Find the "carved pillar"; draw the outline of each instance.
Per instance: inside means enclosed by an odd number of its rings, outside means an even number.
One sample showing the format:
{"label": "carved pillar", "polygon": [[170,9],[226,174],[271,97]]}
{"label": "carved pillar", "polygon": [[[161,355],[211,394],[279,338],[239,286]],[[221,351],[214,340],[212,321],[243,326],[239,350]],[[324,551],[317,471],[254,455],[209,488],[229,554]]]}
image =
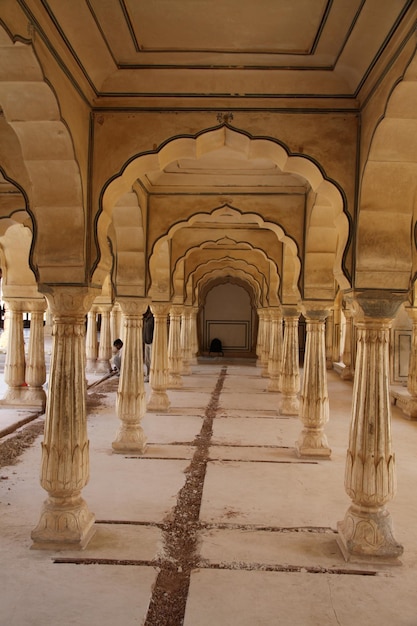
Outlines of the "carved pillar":
{"label": "carved pillar", "polygon": [[169,374],[168,383],[168,388],[179,388],[183,386],[183,381],[181,376],[182,366],[182,357],[180,329],[181,325],[181,315],[184,307],[177,305],[173,305],[170,309],[169,313],[170,317],[170,324],[168,346],[168,370]]}
{"label": "carved pillar", "polygon": [[326,354],[326,369],[331,370],[333,367],[333,357],[332,359],[333,351],[333,345],[334,325],[334,321],[333,310],[331,310],[328,317],[326,318],[325,325],[325,346]]}
{"label": "carved pillar", "polygon": [[271,324],[269,357],[268,372],[270,379],[268,385],[267,390],[271,392],[279,392],[281,389],[281,376],[282,354],[283,343],[282,326],[282,315],[279,308],[270,308],[270,314]]}
{"label": "carved pillar", "polygon": [[286,308],[283,310],[284,318],[284,331],[283,350],[281,374],[281,384],[282,398],[280,410],[280,414],[291,415],[299,415],[299,399],[298,395],[300,388],[299,359],[298,327],[299,313],[295,308]]}
{"label": "carved pillar", "polygon": [[389,341],[391,324],[400,303],[400,299],[388,299],[385,293],[378,297],[378,292],[372,296],[365,293],[356,295],[357,331],[358,348],[354,380],[352,416],[345,474],[345,489],[353,503],[348,510],[343,521],[338,524],[338,541],[346,560],[355,557],[379,557],[393,559],[402,554],[403,549],[394,538],[391,517],[385,505],[394,497],[396,485],[395,462],[391,441],[391,420],[389,394]]}
{"label": "carved pillar", "polygon": [[336,304],[333,310],[333,345],[332,358],[333,362],[340,363],[340,348],[341,326],[341,313],[339,304]]}
{"label": "carved pillar", "polygon": [[20,405],[25,403],[24,398],[26,394],[25,375],[25,353],[24,346],[23,317],[24,301],[12,298],[8,298],[6,304],[9,314],[9,319],[8,344],[4,372],[4,379],[8,386],[8,389],[2,401],[2,404]]}
{"label": "carved pillar", "polygon": [[86,371],[91,373],[96,371],[96,364],[98,351],[97,348],[97,334],[96,307],[93,306],[91,310],[88,312],[87,319],[86,344]]}
{"label": "carved pillar", "polygon": [[353,368],[352,358],[353,324],[353,314],[349,303],[344,310],[344,314],[346,319],[345,330],[345,336],[343,353],[342,357],[342,361],[346,367],[342,371],[341,378],[345,380],[352,380],[354,375]]}
{"label": "carved pillar", "polygon": [[190,324],[190,362],[196,364],[198,363],[197,356],[199,348],[198,343],[197,322],[197,318],[199,309],[198,306],[191,307]]}
{"label": "carved pillar", "polygon": [[167,339],[167,316],[170,306],[168,303],[151,303],[151,309],[155,319],[154,338],[152,346],[152,351],[150,381],[151,393],[147,405],[148,411],[167,411],[170,405],[170,402],[167,394],[168,380],[168,362]]}
{"label": "carved pillar", "polygon": [[264,334],[264,314],[263,309],[258,309],[258,325],[257,342],[256,346],[257,364],[256,362],[257,367],[262,367],[263,352]]}
{"label": "carved pillar", "polygon": [[190,360],[190,354],[191,350],[190,343],[190,320],[191,314],[190,307],[185,306],[182,313],[181,324],[180,336],[181,340],[182,360],[182,375],[191,375]]}
{"label": "carved pillar", "polygon": [[5,353],[7,352],[9,337],[10,318],[10,314],[7,305],[7,301],[5,304],[4,320],[3,327],[3,331],[0,337],[0,350]]}
{"label": "carved pillar", "polygon": [[263,336],[264,340],[263,347],[262,366],[261,377],[268,377],[269,373],[268,369],[269,365],[270,338],[271,334],[271,322],[270,309],[266,309],[264,312],[264,327]]}
{"label": "carved pillar", "polygon": [[325,320],[328,313],[327,310],[310,310],[306,309],[304,314],[306,319],[306,345],[303,378],[300,397],[300,417],[303,423],[304,427],[296,444],[296,449],[298,456],[319,457],[330,457],[331,453],[324,430],[325,425],[329,419],[329,403],[327,385],[325,345]]}
{"label": "carved pillar", "polygon": [[99,307],[99,311],[101,314],[101,321],[100,338],[97,363],[96,366],[96,371],[99,373],[108,373],[110,369],[110,360],[112,356],[112,348],[110,328],[110,313],[112,306],[111,304],[105,305],[100,303]]}
{"label": "carved pillar", "polygon": [[113,305],[110,315],[110,331],[111,337],[110,339],[112,347],[114,341],[119,338],[124,341],[123,337],[123,333],[122,316],[121,309],[119,303],[115,302]]}
{"label": "carved pillar", "polygon": [[28,301],[28,309],[31,315],[29,342],[25,376],[26,382],[28,386],[26,397],[26,403],[37,406],[44,410],[46,403],[46,395],[43,386],[46,381],[46,371],[44,341],[44,330],[43,321],[46,304],[44,298]]}
{"label": "carved pillar", "polygon": [[121,425],[112,446],[113,450],[118,453],[132,452],[143,453],[146,448],[146,438],[141,425],[141,421],[146,410],[146,405],[143,370],[143,342],[142,338],[143,324],[143,316],[148,306],[148,301],[138,298],[120,298],[119,302],[123,313],[124,330],[123,331],[124,341],[116,406]]}
{"label": "carved pillar", "polygon": [[43,506],[38,526],[32,531],[33,547],[49,549],[72,549],[85,547],[94,532],[94,517],[80,493],[89,480],[89,442],[87,436],[86,413],[85,350],[85,316],[91,306],[94,296],[88,289],[80,287],[50,287],[46,294],[53,316],[53,339],[44,438],[42,449],[41,484],[49,495]]}

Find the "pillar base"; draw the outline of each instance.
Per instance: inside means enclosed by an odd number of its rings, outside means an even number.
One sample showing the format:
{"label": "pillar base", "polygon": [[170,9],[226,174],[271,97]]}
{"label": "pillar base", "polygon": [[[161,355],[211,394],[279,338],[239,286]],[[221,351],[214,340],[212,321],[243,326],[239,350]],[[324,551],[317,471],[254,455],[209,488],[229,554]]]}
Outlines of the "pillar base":
{"label": "pillar base", "polygon": [[298,457],[309,457],[330,458],[332,450],[328,446],[327,438],[323,432],[312,432],[308,429],[304,429],[295,445],[296,453]]}
{"label": "pillar base", "polygon": [[94,522],[95,518],[88,508],[86,502],[79,496],[74,497],[62,498],[49,497],[44,503],[40,520],[36,528],[32,531],[31,536],[33,543],[30,549],[59,550],[80,550],[85,548],[95,532]]}
{"label": "pillar base", "polygon": [[298,417],[299,411],[299,399],[297,395],[284,395],[283,393],[281,405],[279,410],[280,414],[289,415],[297,415]]}
{"label": "pillar base", "polygon": [[403,554],[403,546],[397,543],[393,535],[392,520],[388,510],[383,507],[379,509],[368,509],[353,505],[346,512],[345,519],[337,524],[338,535],[337,542],[346,561],[397,564],[401,564],[398,558]]}
{"label": "pillar base", "polygon": [[0,401],[0,406],[34,407],[44,409],[46,404],[46,394],[42,388],[32,388],[30,391],[27,385],[16,387],[9,387],[4,396]]}
{"label": "pillar base", "polygon": [[189,362],[188,362],[184,364],[183,365],[181,372],[182,375],[191,375],[191,368]]}
{"label": "pillar base", "polygon": [[146,407],[148,411],[153,412],[159,412],[163,411],[164,412],[168,410],[170,406],[170,401],[166,392],[164,391],[158,391],[152,390]]}
{"label": "pillar base", "polygon": [[353,380],[354,378],[354,372],[350,366],[346,366],[345,368],[341,370],[340,376],[342,380]]}
{"label": "pillar base", "polygon": [[267,391],[270,392],[280,392],[281,390],[280,378],[279,377],[277,378],[270,378],[270,380],[267,387]]}
{"label": "pillar base", "polygon": [[173,389],[183,388],[183,382],[182,378],[180,374],[169,374],[168,388]]}
{"label": "pillar base", "polygon": [[136,453],[143,454],[147,448],[146,444],[147,440],[142,427],[137,424],[131,426],[129,425],[123,424],[117,434],[115,440],[112,444],[112,448],[115,453],[123,454],[126,453]]}

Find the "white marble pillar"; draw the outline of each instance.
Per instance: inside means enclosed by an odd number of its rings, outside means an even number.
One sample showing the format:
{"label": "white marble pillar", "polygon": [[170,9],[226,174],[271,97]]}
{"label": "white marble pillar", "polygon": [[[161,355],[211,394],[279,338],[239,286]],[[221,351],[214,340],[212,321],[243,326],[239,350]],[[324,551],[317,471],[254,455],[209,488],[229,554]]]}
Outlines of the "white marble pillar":
{"label": "white marble pillar", "polygon": [[353,359],[353,352],[352,348],[353,336],[353,313],[349,304],[347,304],[343,312],[346,320],[345,327],[345,332],[344,345],[342,357],[342,361],[345,366],[341,373],[341,378],[344,380],[353,380],[354,375],[352,359]]}
{"label": "white marble pillar", "polygon": [[181,318],[183,307],[179,305],[172,305],[169,312],[170,318],[170,324],[168,344],[168,371],[169,375],[168,382],[168,388],[181,388],[183,385],[183,381],[181,376],[182,366],[181,332]]}
{"label": "white marble pillar", "polygon": [[284,321],[284,333],[282,363],[281,374],[281,387],[282,397],[280,409],[280,414],[291,415],[299,415],[299,397],[300,385],[298,328],[299,313],[295,308],[287,307],[283,309]]}
{"label": "white marble pillar", "polygon": [[151,362],[150,383],[151,392],[147,404],[147,410],[153,412],[166,411],[169,409],[170,403],[167,393],[168,383],[168,356],[167,333],[167,316],[171,305],[165,303],[151,303],[151,310],[154,316],[155,323]]}
{"label": "white marble pillar", "polygon": [[25,359],[24,336],[23,329],[23,311],[25,307],[25,302],[17,298],[8,298],[6,301],[6,306],[9,312],[9,317],[8,344],[4,372],[4,380],[8,387],[1,404],[18,405],[25,404],[25,399],[27,390],[26,386],[25,375],[26,366]]}
{"label": "white marble pillar", "polygon": [[88,312],[87,319],[86,342],[86,372],[92,373],[96,371],[96,366],[98,351],[97,332],[96,307],[93,306],[91,310]]}
{"label": "white marble pillar", "polygon": [[334,306],[333,313],[333,342],[332,359],[333,363],[340,363],[340,349],[341,327],[341,313],[339,304]]}
{"label": "white marble pillar", "polygon": [[417,419],[417,308],[415,307],[406,306],[405,308],[412,322],[412,330],[407,383],[408,394],[401,394],[398,396],[396,401],[397,405],[403,412],[406,417],[413,420]]}
{"label": "white marble pillar", "polygon": [[119,303],[115,302],[111,310],[110,316],[110,320],[111,346],[113,346],[114,341],[119,338],[123,341],[123,335],[124,329],[123,331],[122,314],[121,309]]}
{"label": "white marble pillar", "polygon": [[110,362],[112,355],[112,348],[110,326],[110,314],[112,306],[111,304],[106,305],[101,303],[98,307],[101,317],[100,337],[98,355],[96,366],[96,371],[99,373],[108,373],[110,369]]}
{"label": "white marble pillar", "polygon": [[303,423],[304,427],[296,444],[297,455],[301,457],[330,457],[331,453],[324,430],[325,425],[329,419],[329,402],[327,384],[325,344],[325,320],[328,313],[326,309],[318,310],[312,310],[307,308],[304,313],[306,321],[306,346],[303,373],[303,378],[300,396],[300,417]]}
{"label": "white marble pillar", "polygon": [[37,527],[32,531],[33,547],[48,549],[83,549],[94,532],[94,517],[80,493],[89,480],[89,443],[87,435],[85,361],[85,317],[95,297],[88,288],[50,286],[46,294],[53,316],[53,343],[51,359],[44,438],[42,446],[41,485],[49,494],[43,506]]}
{"label": "white marble pillar", "polygon": [[148,306],[148,301],[140,298],[118,298],[123,314],[123,321],[124,327],[123,334],[124,340],[116,407],[118,416],[121,422],[120,427],[112,444],[113,450],[118,453],[132,452],[142,454],[146,448],[146,438],[141,423],[146,410],[146,404],[143,369],[143,316]]}
{"label": "white marble pillar", "polygon": [[358,344],[353,393],[352,416],[345,474],[345,489],[352,501],[343,521],[338,524],[338,541],[346,560],[375,558],[395,560],[402,554],[403,548],[394,538],[391,517],[385,505],[394,497],[396,487],[395,458],[392,450],[390,401],[389,396],[389,350],[390,328],[400,302],[393,295],[391,300],[386,292],[370,294],[356,294],[357,334]]}
{"label": "white marble pillar", "polygon": [[277,392],[281,391],[281,376],[282,356],[283,344],[282,321],[282,314],[280,309],[277,307],[270,309],[271,328],[270,337],[270,345],[269,356],[268,373],[270,378],[267,389],[270,392]]}
{"label": "white marble pillar", "polygon": [[191,349],[190,344],[190,329],[191,307],[184,305],[181,320],[181,325],[180,336],[181,340],[182,360],[182,375],[191,375],[190,358]]}
{"label": "white marble pillar", "polygon": [[28,386],[27,390],[26,399],[27,404],[45,409],[46,403],[46,394],[43,386],[46,381],[45,347],[44,328],[43,320],[46,307],[46,302],[44,298],[28,300],[27,305],[31,316],[28,352],[26,362],[25,380]]}
{"label": "white marble pillar", "polygon": [[264,314],[263,309],[257,309],[258,317],[258,330],[257,335],[256,354],[257,358],[256,367],[262,367],[263,352],[264,336]]}
{"label": "white marble pillar", "polygon": [[264,326],[263,333],[264,337],[262,362],[262,366],[261,377],[269,377],[269,360],[271,329],[271,320],[270,309],[265,309],[264,314]]}
{"label": "white marble pillar", "polygon": [[8,353],[7,352],[9,337],[10,315],[9,311],[7,307],[7,303],[5,303],[5,308],[3,324],[3,330],[0,336],[0,351],[4,353]]}
{"label": "white marble pillar", "polygon": [[198,313],[199,309],[198,306],[191,307],[190,322],[190,364],[197,364],[198,362],[197,356],[199,348],[198,343],[197,320]]}
{"label": "white marble pillar", "polygon": [[331,370],[333,367],[333,347],[334,325],[334,321],[333,310],[330,310],[329,315],[326,319],[325,324],[325,337],[326,365],[326,369]]}

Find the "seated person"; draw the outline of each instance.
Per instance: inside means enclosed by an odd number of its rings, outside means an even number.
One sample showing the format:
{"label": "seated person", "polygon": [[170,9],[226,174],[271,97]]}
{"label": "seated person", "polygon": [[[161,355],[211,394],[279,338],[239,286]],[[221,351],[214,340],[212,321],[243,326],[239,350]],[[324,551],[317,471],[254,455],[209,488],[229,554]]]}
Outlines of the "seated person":
{"label": "seated person", "polygon": [[123,344],[122,340],[118,338],[113,343],[114,350],[114,354],[111,360],[111,372],[116,372],[114,373],[120,374],[122,355],[123,349]]}

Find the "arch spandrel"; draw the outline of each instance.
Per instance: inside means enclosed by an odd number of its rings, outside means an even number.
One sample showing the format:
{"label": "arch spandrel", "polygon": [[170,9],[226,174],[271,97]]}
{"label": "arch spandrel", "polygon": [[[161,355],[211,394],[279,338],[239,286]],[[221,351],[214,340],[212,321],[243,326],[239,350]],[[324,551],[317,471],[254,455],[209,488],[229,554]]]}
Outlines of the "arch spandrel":
{"label": "arch spandrel", "polygon": [[417,121],[416,106],[410,106],[410,93],[417,94],[416,56],[406,72],[403,80],[394,89],[387,104],[385,116],[377,126],[370,148],[369,157],[364,170],[361,189],[357,230],[355,287],[363,289],[388,289],[407,292],[410,286],[410,277],[417,271],[415,249],[411,236],[416,217],[417,177]]}
{"label": "arch spandrel", "polygon": [[[5,37],[3,31],[0,43],[0,104],[6,121],[18,140],[19,147],[9,159],[14,157],[19,164],[14,164],[14,171],[20,171],[16,180],[24,189],[28,199],[30,211],[36,224],[36,236],[32,258],[41,282],[70,283],[84,283],[86,264],[85,244],[86,240],[86,216],[83,204],[83,191],[79,167],[76,161],[71,137],[67,127],[61,120],[57,100],[50,87],[46,85],[40,66],[31,45],[12,42],[9,37]],[[16,109],[14,104],[20,92],[23,96]],[[34,102],[32,108],[29,101],[32,94]]]}

